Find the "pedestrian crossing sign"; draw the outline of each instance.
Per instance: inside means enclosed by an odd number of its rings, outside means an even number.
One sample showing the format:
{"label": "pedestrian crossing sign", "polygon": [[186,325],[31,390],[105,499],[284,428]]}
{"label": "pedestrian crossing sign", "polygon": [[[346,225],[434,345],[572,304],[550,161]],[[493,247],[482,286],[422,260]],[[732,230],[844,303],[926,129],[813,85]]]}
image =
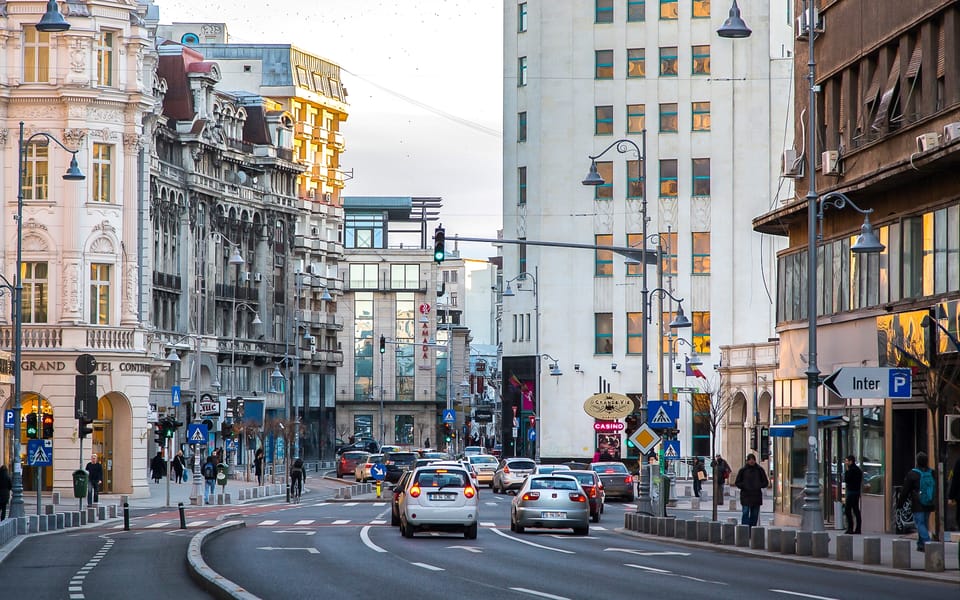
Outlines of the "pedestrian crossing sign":
{"label": "pedestrian crossing sign", "polygon": [[680,440],[664,440],[664,460],[679,460],[681,456],[680,451]]}
{"label": "pedestrian crossing sign", "polygon": [[195,444],[206,445],[208,438],[208,430],[205,424],[199,423],[194,424],[189,424],[187,435],[189,444]]}
{"label": "pedestrian crossing sign", "polygon": [[679,402],[675,401],[649,401],[647,408],[647,422],[651,428],[658,429],[676,429],[679,416]]}
{"label": "pedestrian crossing sign", "polygon": [[27,450],[28,464],[31,466],[52,466],[53,455],[52,440],[46,439],[40,439],[36,440],[28,440],[28,446]]}

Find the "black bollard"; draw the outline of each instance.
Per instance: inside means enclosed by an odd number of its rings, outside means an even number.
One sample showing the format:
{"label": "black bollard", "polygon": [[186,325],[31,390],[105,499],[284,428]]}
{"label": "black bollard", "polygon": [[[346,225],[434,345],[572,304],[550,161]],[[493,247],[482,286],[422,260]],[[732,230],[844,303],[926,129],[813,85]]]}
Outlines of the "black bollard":
{"label": "black bollard", "polygon": [[125,501],[123,505],[124,525],[124,531],[130,531],[130,525],[129,504]]}
{"label": "black bollard", "polygon": [[179,502],[178,505],[179,514],[180,522],[180,529],[186,529],[185,512],[184,506],[183,502]]}

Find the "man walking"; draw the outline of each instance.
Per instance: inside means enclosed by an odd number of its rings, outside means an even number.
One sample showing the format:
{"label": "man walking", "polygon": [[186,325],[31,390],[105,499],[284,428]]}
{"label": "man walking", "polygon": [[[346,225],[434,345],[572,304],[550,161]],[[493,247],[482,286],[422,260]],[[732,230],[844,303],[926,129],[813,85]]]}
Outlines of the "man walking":
{"label": "man walking", "polygon": [[765,472],[757,463],[753,453],[747,455],[746,465],[739,470],[735,482],[735,486],[740,489],[740,498],[742,506],[742,515],[741,524],[752,527],[758,524],[760,510],[762,503],[762,490],[768,487],[769,481]]}
{"label": "man walking", "polygon": [[714,494],[718,503],[722,503],[724,495],[724,486],[732,470],[726,460],[718,453],[710,464],[713,469],[714,483]]}
{"label": "man walking", "polygon": [[210,497],[215,495],[215,488],[217,480],[217,466],[214,454],[209,454],[202,468],[202,473],[205,485],[204,490],[204,504],[210,504]]}
{"label": "man walking", "polygon": [[92,454],[90,462],[86,464],[85,469],[88,474],[88,490],[87,499],[88,505],[99,502],[99,493],[101,484],[103,480],[103,466],[99,463],[97,454]]}
{"label": "man walking", "polygon": [[854,455],[848,455],[845,460],[845,470],[844,479],[846,494],[844,509],[846,520],[846,534],[861,534],[862,520],[860,507],[863,475],[862,470],[857,466]]}
{"label": "man walking", "polygon": [[906,474],[901,496],[911,503],[914,520],[918,533],[917,550],[923,552],[925,544],[931,540],[928,527],[929,514],[935,511],[936,497],[936,478],[933,470],[929,468],[927,455],[921,452],[916,455],[916,467]]}

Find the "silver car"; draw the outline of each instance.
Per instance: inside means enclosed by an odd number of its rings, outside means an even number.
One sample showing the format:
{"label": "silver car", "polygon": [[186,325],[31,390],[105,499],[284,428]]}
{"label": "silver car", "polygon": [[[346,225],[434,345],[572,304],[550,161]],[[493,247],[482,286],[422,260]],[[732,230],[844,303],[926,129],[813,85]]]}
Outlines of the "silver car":
{"label": "silver car", "polygon": [[492,482],[492,487],[495,493],[505,493],[510,490],[517,490],[521,488],[526,477],[534,472],[537,465],[533,460],[526,458],[516,457],[504,459],[497,470],[494,474]]}
{"label": "silver car", "polygon": [[412,538],[415,532],[423,530],[442,531],[461,531],[466,539],[476,539],[478,531],[479,505],[477,490],[468,473],[462,466],[450,466],[433,464],[415,469],[406,481],[403,493],[399,497],[400,531],[405,538]]}
{"label": "silver car", "polygon": [[588,497],[575,477],[561,474],[552,475],[530,475],[511,502],[511,530],[517,533],[523,533],[527,527],[546,528],[572,528],[575,535],[587,535],[589,531],[590,507]]}
{"label": "silver car", "polygon": [[488,485],[493,488],[493,476],[499,465],[498,459],[490,455],[472,455],[467,458],[477,473],[477,479],[479,483]]}

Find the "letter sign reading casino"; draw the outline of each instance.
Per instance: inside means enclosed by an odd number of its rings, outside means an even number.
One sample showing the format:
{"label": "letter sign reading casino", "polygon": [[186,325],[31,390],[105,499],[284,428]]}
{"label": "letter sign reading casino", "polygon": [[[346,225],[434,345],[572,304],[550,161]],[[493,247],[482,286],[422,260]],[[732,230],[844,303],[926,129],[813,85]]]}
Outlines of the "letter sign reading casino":
{"label": "letter sign reading casino", "polygon": [[621,431],[624,429],[624,423],[617,421],[596,421],[594,424],[594,431],[602,433],[609,433]]}

